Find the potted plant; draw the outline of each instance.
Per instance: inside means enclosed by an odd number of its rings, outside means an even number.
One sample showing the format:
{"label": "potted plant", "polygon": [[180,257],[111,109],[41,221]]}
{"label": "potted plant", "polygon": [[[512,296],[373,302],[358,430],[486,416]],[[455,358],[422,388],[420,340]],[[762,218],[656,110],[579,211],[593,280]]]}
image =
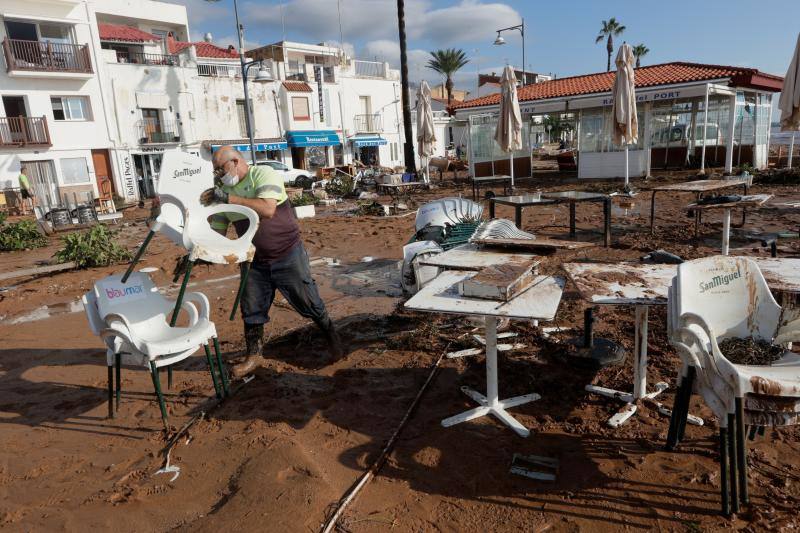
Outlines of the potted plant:
{"label": "potted plant", "polygon": [[307,218],[315,216],[315,204],[317,199],[311,194],[304,193],[290,199],[292,205],[294,209],[297,218]]}

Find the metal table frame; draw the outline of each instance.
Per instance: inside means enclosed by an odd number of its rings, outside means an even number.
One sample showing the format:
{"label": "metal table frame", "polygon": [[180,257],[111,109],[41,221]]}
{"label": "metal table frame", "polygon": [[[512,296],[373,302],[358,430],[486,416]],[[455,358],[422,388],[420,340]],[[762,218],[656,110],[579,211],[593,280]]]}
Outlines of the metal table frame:
{"label": "metal table frame", "polygon": [[510,194],[513,190],[512,177],[505,175],[492,175],[494,176],[471,177],[472,189],[472,197],[473,201],[479,201],[479,193],[481,184],[488,185],[501,183],[505,194]]}
{"label": "metal table frame", "polygon": [[[691,204],[686,208],[690,210],[695,210],[696,213],[708,210],[723,209],[723,223],[721,243],[721,254],[727,256],[729,253],[730,229],[731,225],[731,211],[735,208],[741,208],[743,212],[742,224],[744,224],[746,207],[759,207],[768,201],[774,195],[768,194],[762,194],[748,197],[743,197],[740,201],[721,204],[707,204],[703,205]],[[696,226],[696,238],[698,229]]]}
{"label": "metal table frame", "polygon": [[608,248],[611,244],[611,196],[591,193],[592,197],[580,198],[573,198],[561,196],[557,191],[552,193],[542,193],[539,199],[528,196],[519,196],[520,200],[515,200],[513,196],[491,198],[489,204],[489,215],[491,219],[495,218],[495,204],[513,206],[515,210],[515,225],[522,230],[522,210],[526,207],[541,205],[549,205],[569,203],[569,234],[573,239],[576,235],[576,204],[584,202],[602,202],[604,219],[603,233],[604,237],[604,246]]}
{"label": "metal table frame", "polygon": [[[698,180],[682,183],[676,183],[653,188],[651,191],[650,224],[650,233],[654,234],[656,195],[659,192],[679,192],[696,193],[696,202],[699,202],[705,192],[713,192],[732,187],[740,186],[744,186],[744,194],[747,196],[751,182],[749,179],[738,179],[736,180]],[[695,235],[698,235],[702,215],[700,210],[695,210]],[[746,210],[743,210],[742,216],[741,227],[746,223]]]}
{"label": "metal table frame", "polygon": [[427,184],[423,182],[403,182],[405,183],[393,184],[376,184],[377,191],[380,193],[381,189],[392,198],[392,204],[397,207],[401,200],[405,200],[407,204],[411,198],[410,193],[423,187]]}

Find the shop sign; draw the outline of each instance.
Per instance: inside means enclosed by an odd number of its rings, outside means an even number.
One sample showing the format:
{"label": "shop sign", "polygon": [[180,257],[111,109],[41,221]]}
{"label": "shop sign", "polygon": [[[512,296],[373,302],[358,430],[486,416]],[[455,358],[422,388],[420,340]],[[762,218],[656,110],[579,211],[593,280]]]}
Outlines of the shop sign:
{"label": "shop sign", "polygon": [[130,153],[126,153],[122,158],[122,166],[123,182],[126,198],[132,199],[136,199],[136,183],[133,168],[133,162]]}
{"label": "shop sign", "polygon": [[320,123],[324,122],[324,114],[323,91],[323,70],[322,66],[315,66],[314,71],[315,81],[317,85],[318,100],[319,108],[319,113]]}

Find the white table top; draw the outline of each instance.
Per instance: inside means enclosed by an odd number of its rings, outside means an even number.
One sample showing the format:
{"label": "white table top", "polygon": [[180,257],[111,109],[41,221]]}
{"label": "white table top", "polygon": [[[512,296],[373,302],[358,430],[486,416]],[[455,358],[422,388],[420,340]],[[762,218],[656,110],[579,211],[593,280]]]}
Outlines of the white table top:
{"label": "white table top", "polygon": [[472,179],[473,182],[496,181],[510,181],[512,178],[508,175],[494,175],[490,176],[474,177]]}
{"label": "white table top", "polygon": [[453,271],[443,272],[405,303],[405,307],[412,310],[478,316],[488,316],[547,321],[554,318],[560,302],[564,285],[564,279],[550,276],[536,276],[533,286],[507,302],[464,297],[459,294],[458,283],[476,275],[475,271]]}
{"label": "white table top", "polygon": [[[619,263],[570,263],[562,265],[575,284],[584,299],[593,303],[611,305],[666,305],[668,290],[672,279],[677,273],[677,265],[667,264],[647,264],[632,262]],[[752,258],[758,265],[771,289],[786,292],[800,292],[800,259],[766,258]]]}
{"label": "white table top", "polygon": [[654,187],[650,190],[655,191],[667,191],[690,192],[707,192],[735,186],[742,186],[750,183],[750,179],[731,179],[727,180],[697,180],[686,182],[675,183]]}
{"label": "white table top", "polygon": [[463,244],[439,254],[419,260],[420,265],[435,266],[446,269],[465,270],[479,270],[486,267],[503,264],[525,263],[538,258],[536,254],[524,253],[510,253],[502,251],[480,248],[473,244]]}

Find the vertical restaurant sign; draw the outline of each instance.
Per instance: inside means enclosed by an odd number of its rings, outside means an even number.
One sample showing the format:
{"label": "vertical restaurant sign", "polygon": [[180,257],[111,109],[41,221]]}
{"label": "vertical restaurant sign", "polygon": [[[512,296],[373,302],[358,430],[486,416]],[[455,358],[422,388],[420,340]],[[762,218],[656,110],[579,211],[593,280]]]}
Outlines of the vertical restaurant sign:
{"label": "vertical restaurant sign", "polygon": [[136,185],[133,174],[131,155],[127,152],[122,159],[124,186],[127,199],[136,199]]}
{"label": "vertical restaurant sign", "polygon": [[323,67],[315,64],[314,69],[315,81],[317,85],[318,101],[319,107],[320,123],[324,122],[324,112],[323,93],[323,89],[322,85],[323,81]]}

